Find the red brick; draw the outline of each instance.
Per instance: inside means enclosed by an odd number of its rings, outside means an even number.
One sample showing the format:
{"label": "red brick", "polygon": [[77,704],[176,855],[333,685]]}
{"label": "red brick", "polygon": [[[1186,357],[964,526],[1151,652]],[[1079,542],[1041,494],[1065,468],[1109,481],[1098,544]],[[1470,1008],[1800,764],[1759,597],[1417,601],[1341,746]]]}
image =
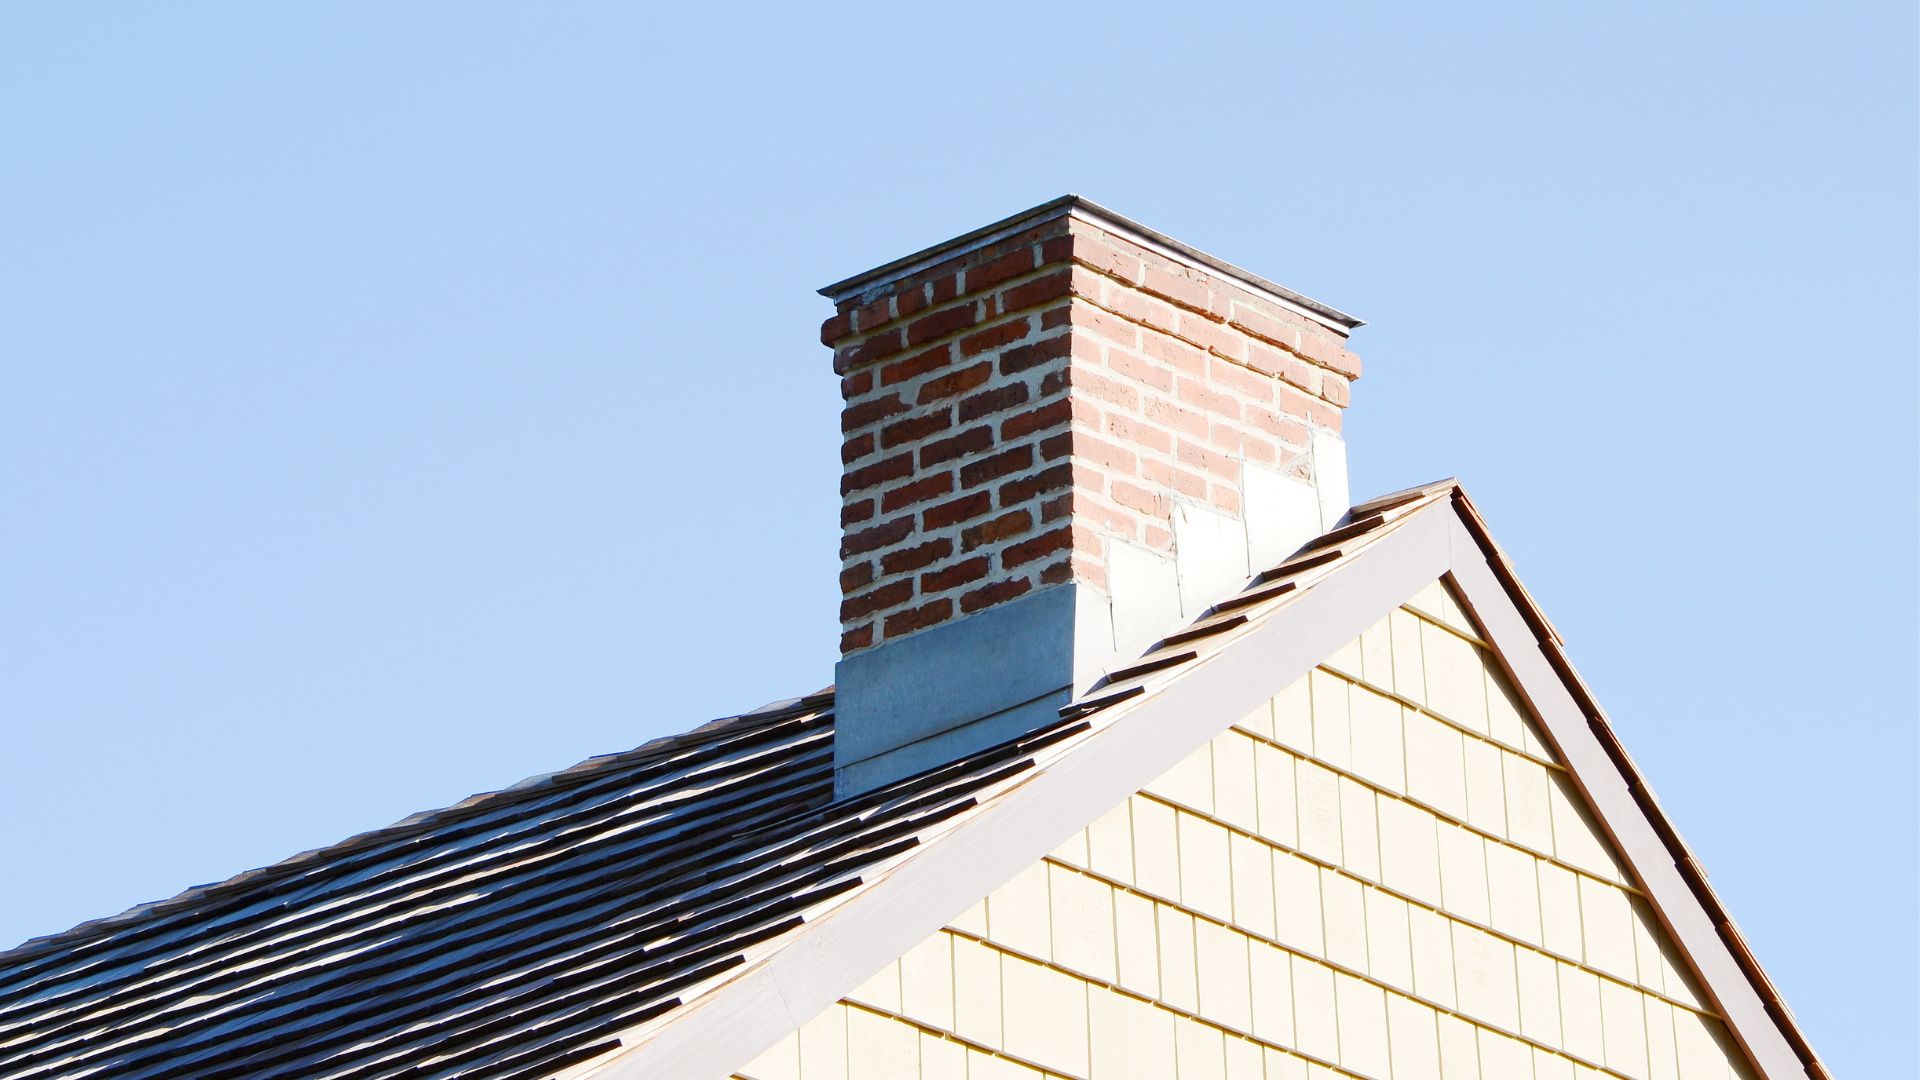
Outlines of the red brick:
{"label": "red brick", "polygon": [[906,477],[913,472],[913,456],[909,451],[860,468],[843,472],[841,487],[842,495]]}
{"label": "red brick", "polygon": [[1171,392],[1174,382],[1174,375],[1171,370],[1137,355],[1118,349],[1110,349],[1106,358],[1107,365],[1116,373],[1164,392]]}
{"label": "red brick", "polygon": [[1015,506],[1041,494],[1070,487],[1073,480],[1072,464],[1062,463],[1044,469],[1031,475],[1007,481],[999,488],[999,500],[1002,507]]}
{"label": "red brick", "polygon": [[1155,460],[1149,459],[1142,462],[1141,475],[1146,479],[1161,486],[1195,498],[1203,498],[1207,495],[1208,485],[1204,477],[1189,470]]}
{"label": "red brick", "polygon": [[1133,451],[1083,432],[1076,432],[1073,441],[1073,449],[1084,461],[1127,474],[1133,473],[1137,467],[1137,460]]}
{"label": "red brick", "polygon": [[873,452],[875,448],[875,439],[872,433],[868,432],[844,441],[841,450],[842,464],[849,464]]}
{"label": "red brick", "polygon": [[890,513],[904,507],[921,503],[950,493],[953,488],[953,477],[951,473],[943,472],[934,475],[922,477],[886,491],[882,496],[881,505],[883,512]]}
{"label": "red brick", "polygon": [[974,324],[976,320],[975,305],[971,302],[932,312],[917,319],[908,325],[906,332],[908,345],[915,345],[951,334]]}
{"label": "red brick", "polygon": [[1229,328],[1196,315],[1183,314],[1178,321],[1177,336],[1209,352],[1238,361],[1245,361],[1248,343],[1244,337]]}
{"label": "red brick", "polygon": [[990,361],[983,361],[969,367],[950,372],[922,385],[917,396],[917,402],[922,405],[966,392],[982,385],[991,377],[993,365]]}
{"label": "red brick", "polygon": [[1070,324],[1072,315],[1071,306],[1064,305],[1041,312],[1040,325],[1042,331],[1057,329]]}
{"label": "red brick", "polygon": [[1208,292],[1205,282],[1184,271],[1170,271],[1147,265],[1141,285],[1143,290],[1188,308],[1203,311],[1209,309]]}
{"label": "red brick", "polygon": [[957,273],[948,273],[930,280],[926,283],[931,303],[940,304],[957,297],[960,291],[959,279]]}
{"label": "red brick", "polygon": [[888,637],[897,637],[944,622],[951,617],[953,605],[949,598],[940,598],[916,608],[897,612],[886,617],[883,626],[883,632]]}
{"label": "red brick", "polygon": [[1111,497],[1120,505],[1157,518],[1167,518],[1171,511],[1171,502],[1168,496],[1116,478],[1111,485]]}
{"label": "red brick", "polygon": [[1042,460],[1055,461],[1067,456],[1072,453],[1072,432],[1062,432],[1042,440],[1038,445],[1041,453]]}
{"label": "red brick", "polygon": [[873,628],[871,623],[842,633],[840,652],[844,655],[871,645],[873,637]]}
{"label": "red brick", "polygon": [[1076,523],[1084,528],[1091,527],[1101,534],[1131,541],[1136,537],[1136,516],[1103,503],[1087,500],[1077,508]]}
{"label": "red brick", "polygon": [[889,362],[880,371],[881,385],[889,386],[913,379],[947,366],[952,360],[951,344],[944,344],[913,355]]}
{"label": "red brick", "polygon": [[1018,319],[992,326],[961,338],[958,343],[960,356],[964,358],[1002,347],[1026,337],[1030,328],[1027,319]]}
{"label": "red brick", "polygon": [[907,411],[909,407],[894,393],[848,405],[843,411],[841,421],[843,434],[850,432],[887,418]]}
{"label": "red brick", "polygon": [[902,289],[894,298],[894,310],[898,318],[906,318],[928,307],[928,286],[924,283],[918,283]]}
{"label": "red brick", "polygon": [[1206,356],[1202,350],[1186,342],[1165,335],[1147,334],[1143,343],[1144,352],[1148,357],[1169,365],[1179,371],[1198,377],[1204,375]]}
{"label": "red brick", "polygon": [[1320,381],[1319,369],[1284,350],[1255,342],[1249,342],[1247,363],[1256,370],[1277,376],[1309,392],[1318,392]]}
{"label": "red brick", "polygon": [[1063,584],[1075,579],[1073,559],[1066,559],[1051,564],[1044,568],[1038,576],[1041,582],[1048,585]]}
{"label": "red brick", "polygon": [[1072,527],[1062,527],[1011,545],[1001,553],[1001,565],[1007,568],[1017,567],[1052,554],[1070,549],[1073,543]]}
{"label": "red brick", "polygon": [[1343,407],[1350,403],[1348,380],[1331,375],[1322,380],[1320,391],[1320,396],[1330,404]]}
{"label": "red brick", "polygon": [[1072,273],[1065,269],[1009,288],[1001,293],[999,311],[1003,314],[1036,306],[1067,297],[1070,293]]}
{"label": "red brick", "polygon": [[987,389],[961,400],[957,409],[959,420],[964,423],[986,415],[999,412],[1026,403],[1030,394],[1025,383],[1010,383],[997,387]]}
{"label": "red brick", "polygon": [[1168,551],[1172,549],[1173,537],[1170,530],[1153,524],[1145,524],[1142,530],[1142,539],[1152,550]]}
{"label": "red brick", "polygon": [[1247,417],[1257,429],[1276,436],[1293,446],[1305,446],[1307,441],[1307,429],[1303,424],[1266,409],[1251,406],[1247,411]]}
{"label": "red brick", "polygon": [[865,333],[893,319],[892,296],[886,296],[870,302],[856,309],[853,315],[856,328],[861,332]]}
{"label": "red brick", "polygon": [[1310,416],[1312,405],[1316,403],[1314,398],[1290,386],[1282,386],[1279,390],[1277,402],[1282,413],[1304,420]]}
{"label": "red brick", "polygon": [[1164,428],[1204,438],[1208,430],[1208,418],[1203,414],[1163,399],[1153,398],[1147,401],[1144,411],[1148,420]]}
{"label": "red brick", "polygon": [[854,621],[911,599],[913,592],[911,580],[901,580],[887,583],[860,595],[843,599],[840,610],[840,618],[843,623]]}
{"label": "red brick", "polygon": [[953,546],[951,540],[943,537],[909,548],[896,550],[888,553],[881,560],[882,571],[888,576],[920,570],[951,554]]}
{"label": "red brick", "polygon": [[1132,289],[1112,289],[1105,295],[1105,305],[1116,314],[1132,322],[1145,323],[1171,331],[1175,323],[1175,310],[1168,304]]}
{"label": "red brick", "polygon": [[1210,501],[1228,513],[1236,515],[1240,514],[1242,510],[1240,494],[1237,488],[1229,485],[1214,484],[1210,492]]}
{"label": "red brick", "polygon": [[963,551],[970,551],[984,545],[995,543],[1028,531],[1032,524],[1032,517],[1029,511],[1022,509],[1003,514],[991,520],[966,528],[961,535]]}
{"label": "red brick", "polygon": [[840,575],[840,583],[843,593],[852,593],[870,584],[874,579],[874,568],[872,562],[865,562],[843,569]]}
{"label": "red brick", "polygon": [[1249,334],[1277,345],[1297,351],[1299,346],[1300,326],[1236,302],[1232,307],[1228,322]]}
{"label": "red brick", "polygon": [[1302,337],[1301,352],[1308,358],[1345,376],[1352,381],[1361,377],[1361,359],[1345,349],[1341,343],[1328,335],[1317,333],[1304,333]]}
{"label": "red brick", "polygon": [[874,375],[872,369],[863,369],[842,378],[841,389],[843,400],[849,401],[870,391],[874,384]]}
{"label": "red brick", "polygon": [[1000,355],[999,370],[1003,375],[1012,375],[1070,355],[1073,338],[1071,334],[1064,334],[1009,349]]}
{"label": "red brick", "polygon": [[1176,386],[1176,395],[1181,400],[1205,409],[1217,417],[1239,418],[1241,406],[1237,400],[1214,389],[1204,381],[1182,378]]}
{"label": "red brick", "polygon": [[1140,331],[1137,326],[1105,310],[1085,304],[1073,305],[1073,323],[1076,329],[1094,338],[1129,348],[1139,348]]}
{"label": "red brick", "polygon": [[922,513],[922,527],[928,531],[936,531],[978,516],[991,510],[991,498],[986,491],[970,493],[928,509]]}
{"label": "red brick", "polygon": [[1245,439],[1244,431],[1237,423],[1213,423],[1210,432],[1209,441],[1213,447],[1230,454],[1241,453]]}
{"label": "red brick", "polygon": [[1074,237],[1073,256],[1076,261],[1129,283],[1136,283],[1140,280],[1143,268],[1140,259],[1102,240],[1086,234],[1078,234]]}
{"label": "red brick", "polygon": [[1274,381],[1271,377],[1219,358],[1212,358],[1209,364],[1209,377],[1215,384],[1257,401],[1265,403],[1273,400],[1275,395]]}
{"label": "red brick", "polygon": [[1026,273],[1035,268],[1034,253],[1030,247],[1024,246],[966,271],[965,286],[970,291],[983,291],[995,285]]}
{"label": "red brick", "polygon": [[1069,379],[1072,384],[1096,399],[1118,405],[1129,410],[1138,410],[1140,406],[1139,392],[1133,387],[1120,380],[1109,377],[1087,366],[1077,365],[1070,370]]}
{"label": "red brick", "polygon": [[871,498],[854,502],[844,503],[841,509],[840,520],[843,528],[869,520],[875,515],[876,507]]}
{"label": "red brick", "polygon": [[990,426],[982,425],[943,439],[936,440],[923,445],[919,451],[920,467],[925,468],[968,454],[985,450],[993,444],[993,433]]}
{"label": "red brick", "polygon": [[1019,446],[1006,449],[986,457],[966,463],[960,469],[960,479],[963,488],[973,488],[1008,475],[1030,468],[1033,462],[1033,446]]}
{"label": "red brick", "polygon": [[841,559],[871,551],[897,543],[911,535],[913,531],[914,519],[910,514],[861,531],[844,535],[840,549]]}
{"label": "red brick", "polygon": [[1071,367],[1062,367],[1047,372],[1042,376],[1039,386],[1039,392],[1042,397],[1050,396],[1063,391],[1067,389],[1071,382]]}
{"label": "red brick", "polygon": [[1066,519],[1072,514],[1074,507],[1073,493],[1069,492],[1050,498],[1041,503],[1041,524],[1047,524]]}
{"label": "red brick", "polygon": [[1072,399],[1063,397],[1025,412],[1009,417],[1002,422],[1000,430],[1002,440],[1008,442],[1067,423],[1072,417]]}
{"label": "red brick", "polygon": [[822,344],[830,347],[853,332],[853,321],[850,314],[836,314],[823,322],[820,331],[820,339]]}
{"label": "red brick", "polygon": [[1178,444],[1177,457],[1181,462],[1198,467],[1217,476],[1230,480],[1238,480],[1240,473],[1239,463],[1228,456],[1194,443],[1183,440]]}
{"label": "red brick", "polygon": [[920,580],[920,589],[923,594],[930,594],[944,591],[979,580],[985,576],[990,566],[990,559],[985,554],[921,575]]}
{"label": "red brick", "polygon": [[1104,473],[1083,462],[1075,460],[1067,463],[1072,471],[1072,482],[1076,492],[1091,495],[1104,494],[1108,480]]}
{"label": "red brick", "polygon": [[1173,440],[1170,434],[1143,421],[1130,417],[1115,414],[1109,416],[1107,426],[1110,433],[1125,443],[1158,451],[1162,453],[1172,453]]}
{"label": "red brick", "polygon": [[1023,579],[992,582],[963,595],[960,604],[961,612],[969,614],[1017,598],[1031,590],[1032,583]]}
{"label": "red brick", "polygon": [[906,417],[887,425],[881,429],[881,446],[890,449],[909,442],[915,442],[951,428],[952,419],[950,410],[942,410]]}

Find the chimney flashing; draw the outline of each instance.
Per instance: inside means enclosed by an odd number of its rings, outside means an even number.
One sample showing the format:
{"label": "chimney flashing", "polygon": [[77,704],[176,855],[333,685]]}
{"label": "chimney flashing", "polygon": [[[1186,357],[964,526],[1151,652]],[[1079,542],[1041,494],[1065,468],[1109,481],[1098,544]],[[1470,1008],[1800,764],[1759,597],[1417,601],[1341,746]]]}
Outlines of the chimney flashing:
{"label": "chimney flashing", "polygon": [[1078,195],[1069,194],[823,287],[817,291],[838,305],[856,299],[865,302],[883,294],[889,285],[946,261],[957,259],[1054,219],[1075,218],[1115,234],[1175,262],[1232,280],[1241,288],[1303,316],[1343,336],[1365,324],[1363,320],[1277,284],[1141,224]]}

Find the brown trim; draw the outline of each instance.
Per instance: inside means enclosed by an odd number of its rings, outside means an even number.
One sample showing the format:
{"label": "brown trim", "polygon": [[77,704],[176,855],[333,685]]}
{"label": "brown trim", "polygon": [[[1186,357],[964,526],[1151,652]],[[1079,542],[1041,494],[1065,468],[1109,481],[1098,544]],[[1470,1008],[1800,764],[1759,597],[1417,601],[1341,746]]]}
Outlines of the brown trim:
{"label": "brown trim", "polygon": [[[1457,549],[1450,577],[1465,599],[1475,622],[1487,632],[1495,652],[1547,730],[1581,793],[1634,871],[1657,914],[1755,1069],[1769,1080],[1792,1077],[1827,1080],[1829,1075],[1712,887],[1700,865],[1663,810],[1590,691],[1565,654],[1563,641],[1520,582],[1465,492],[1456,486],[1451,500],[1465,538],[1483,557],[1475,560]],[[1530,655],[1547,666],[1567,698],[1563,710],[1537,698],[1540,679],[1522,674]],[[1514,627],[1495,629],[1502,620],[1488,608],[1490,585],[1496,585],[1509,602],[1512,620],[1524,624],[1527,641],[1514,640]],[[1579,764],[1581,735],[1587,736],[1591,764],[1584,768]],[[1647,831],[1644,837],[1627,836],[1636,820]],[[1620,786],[1608,792],[1605,771]],[[1597,769],[1600,759],[1613,768]],[[1633,822],[1622,811],[1631,806]]]}

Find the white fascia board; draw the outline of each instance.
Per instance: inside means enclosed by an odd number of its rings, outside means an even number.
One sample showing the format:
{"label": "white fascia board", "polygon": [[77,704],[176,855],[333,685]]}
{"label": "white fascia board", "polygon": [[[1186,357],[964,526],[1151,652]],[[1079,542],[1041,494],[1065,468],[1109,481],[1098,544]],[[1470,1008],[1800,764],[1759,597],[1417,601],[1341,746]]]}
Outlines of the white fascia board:
{"label": "white fascia board", "polygon": [[1645,892],[1666,930],[1692,964],[1704,988],[1744,1050],[1766,1080],[1804,1080],[1809,1075],[1677,867],[1673,855],[1628,787],[1627,781],[1591,727],[1587,715],[1541,647],[1540,642],[1471,531],[1457,516],[1452,516],[1450,577],[1514,685],[1522,693],[1564,762],[1574,782]]}
{"label": "white fascia board", "polygon": [[1410,517],[1239,638],[1125,710],[1110,725],[974,814],[815,924],[801,928],[776,954],[655,1030],[634,1033],[632,1045],[587,1074],[595,1080],[701,1080],[727,1075],[840,999],[869,977],[1131,795],[1317,665],[1447,569],[1449,510],[1443,503]]}

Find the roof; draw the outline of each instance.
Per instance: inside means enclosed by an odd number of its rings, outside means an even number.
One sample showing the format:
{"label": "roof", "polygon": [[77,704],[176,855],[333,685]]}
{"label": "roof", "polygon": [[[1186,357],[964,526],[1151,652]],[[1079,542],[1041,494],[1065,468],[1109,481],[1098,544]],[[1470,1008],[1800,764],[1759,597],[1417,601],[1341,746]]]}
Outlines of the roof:
{"label": "roof", "polygon": [[0,1076],[222,1077],[443,1076],[534,1077],[619,1046],[616,1033],[674,1008],[769,944],[1033,763],[1034,752],[1076,729],[1068,723],[853,800],[833,803],[830,692],[730,719],[465,802],[0,954]]}
{"label": "roof", "polygon": [[784,702],[566,769],[0,954],[0,1077],[550,1077],[562,1070],[601,1078],[723,1075],[827,1004],[1212,735],[1218,718],[1299,675],[1427,581],[1446,574],[1467,600],[1738,1040],[1764,1077],[1827,1075],[1687,851],[1459,486],[1448,480],[1362,503],[1337,527],[1108,678],[1044,730],[853,799],[832,801],[832,691]]}

